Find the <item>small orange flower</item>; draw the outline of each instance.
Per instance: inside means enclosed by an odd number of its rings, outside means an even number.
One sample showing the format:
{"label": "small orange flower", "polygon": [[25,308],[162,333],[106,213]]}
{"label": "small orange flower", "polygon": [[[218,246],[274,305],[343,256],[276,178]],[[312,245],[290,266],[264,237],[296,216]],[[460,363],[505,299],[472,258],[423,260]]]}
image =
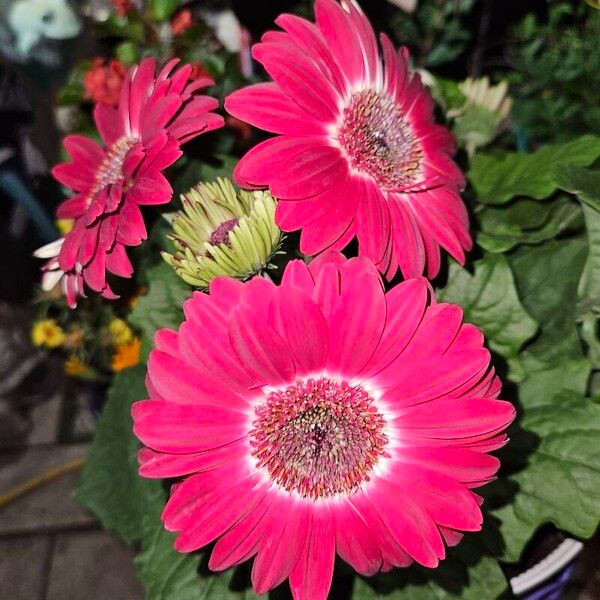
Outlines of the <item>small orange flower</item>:
{"label": "small orange flower", "polygon": [[173,36],[181,35],[182,34],[193,26],[193,19],[191,11],[188,9],[183,9],[174,16],[171,21],[171,32]]}
{"label": "small orange flower", "polygon": [[111,368],[115,372],[119,372],[123,370],[136,365],[139,363],[140,359],[141,339],[135,337],[132,341],[118,346],[112,358]]}
{"label": "small orange flower", "polygon": [[98,57],[93,60],[89,71],[85,74],[83,82],[85,90],[85,98],[97,102],[102,102],[114,106],[118,104],[121,89],[127,70],[123,63],[117,59],[111,59],[106,65],[103,58]]}

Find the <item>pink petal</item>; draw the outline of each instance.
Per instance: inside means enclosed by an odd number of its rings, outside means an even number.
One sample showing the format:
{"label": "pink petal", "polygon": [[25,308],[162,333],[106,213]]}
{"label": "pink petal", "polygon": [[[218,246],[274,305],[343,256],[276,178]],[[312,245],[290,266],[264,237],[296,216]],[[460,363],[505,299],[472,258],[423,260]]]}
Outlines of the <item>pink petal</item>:
{"label": "pink petal", "polygon": [[366,80],[366,71],[363,57],[357,37],[357,32],[349,16],[339,3],[329,0],[317,0],[314,7],[317,25],[325,38],[335,61],[340,65],[342,71],[346,76],[351,84],[355,85]]}
{"label": "pink petal", "polygon": [[57,209],[57,218],[62,219],[66,219],[75,218],[81,216],[86,212],[87,208],[86,200],[84,194],[76,195],[69,198],[60,204]]}
{"label": "pink petal", "polygon": [[333,123],[337,116],[338,111],[337,107],[338,93],[333,86],[314,65],[309,58],[297,53],[292,45],[268,42],[256,44],[252,50],[252,54],[255,59],[262,63],[265,69],[281,89],[285,93],[301,108],[317,119],[325,123]]}
{"label": "pink petal", "polygon": [[106,278],[105,257],[104,251],[98,250],[89,264],[83,269],[83,274],[86,284],[95,291],[102,292],[107,286]]}
{"label": "pink petal", "polygon": [[392,566],[405,567],[411,565],[413,560],[399,545],[391,534],[372,504],[362,491],[356,493],[349,497],[348,502],[367,525],[369,530],[378,543],[380,547],[383,559],[381,571],[390,570]]}
{"label": "pink petal", "polygon": [[213,379],[206,376],[194,366],[156,349],[151,352],[148,361],[148,371],[152,384],[163,399],[179,404],[200,404],[240,410],[245,410],[246,403],[235,391],[221,385]]}
{"label": "pink petal", "polygon": [[393,241],[399,265],[405,278],[415,277],[422,274],[425,267],[426,253],[421,233],[411,207],[403,204],[401,200],[394,199],[392,195],[392,199],[389,204],[393,233]]}
{"label": "pink petal", "polygon": [[326,135],[325,126],[303,110],[273,82],[255,84],[235,91],[225,99],[225,109],[232,115],[266,131],[279,134],[296,135]]}
{"label": "pink petal", "polygon": [[499,468],[500,462],[497,458],[469,448],[412,447],[404,446],[398,461],[409,464],[417,464],[427,468],[452,477],[458,481],[465,483],[486,479],[494,476]]}
{"label": "pink petal", "polygon": [[117,109],[109,105],[102,103],[98,103],[94,108],[94,121],[105,145],[109,147],[123,135],[123,125]]}
{"label": "pink petal", "polygon": [[137,177],[133,186],[127,193],[129,200],[141,205],[156,205],[165,204],[171,201],[173,193],[172,188],[166,178],[159,172],[150,171],[143,174]]}
{"label": "pink petal", "polygon": [[134,246],[138,245],[147,238],[147,233],[142,214],[138,206],[135,202],[126,199],[119,213],[120,218],[119,227],[117,235],[117,241],[122,244],[128,246]]}
{"label": "pink petal", "polygon": [[481,529],[482,517],[480,508],[473,495],[469,490],[454,479],[446,475],[415,464],[398,464],[393,467],[393,484],[405,492],[416,505],[423,507],[437,525],[441,525],[463,531],[477,531]]}
{"label": "pink petal", "polygon": [[348,377],[360,372],[372,355],[380,340],[384,326],[386,309],[384,291],[378,274],[373,266],[365,271],[365,262],[360,259],[352,259],[343,265],[340,299],[328,320],[330,336],[330,351],[326,367],[335,373],[341,373]]}
{"label": "pink petal", "polygon": [[296,287],[311,295],[314,289],[314,280],[308,267],[304,261],[297,259],[288,262],[282,277],[282,281],[281,285],[283,288]]}
{"label": "pink petal", "polygon": [[193,513],[193,522],[183,528],[174,545],[175,549],[181,552],[189,552],[200,548],[213,541],[221,535],[252,510],[265,494],[264,488],[248,489],[248,483],[234,484],[221,497],[207,502]]}
{"label": "pink petal", "polygon": [[135,403],[132,407],[132,416],[134,420],[134,433],[143,443],[161,452],[185,453],[209,450],[234,442],[244,437],[243,416],[220,407],[194,404],[177,404],[156,400],[148,400]]}
{"label": "pink petal", "polygon": [[138,454],[138,460],[140,464],[139,472],[141,476],[152,478],[171,478],[214,469],[220,467],[236,460],[240,460],[250,452],[243,442],[234,442],[234,443],[220,447],[210,451],[190,454],[174,454],[157,452],[148,448],[141,449]]}
{"label": "pink petal", "polygon": [[317,305],[304,293],[293,288],[280,287],[276,297],[274,325],[281,337],[287,341],[294,360],[297,375],[319,371],[324,366],[328,350],[328,333],[327,324],[323,315]]}
{"label": "pink petal", "polygon": [[103,159],[105,155],[104,151],[100,148],[96,142],[86,137],[79,135],[69,135],[64,138],[63,143],[68,153],[76,162],[84,164],[86,168],[93,171],[96,167]]}
{"label": "pink petal", "polygon": [[263,385],[274,385],[281,384],[291,381],[295,375],[293,359],[288,345],[278,333],[267,322],[264,315],[254,313],[250,310],[235,309],[233,313],[229,325],[230,343],[240,361],[244,366],[247,372],[252,375],[256,384]]}
{"label": "pink petal", "polygon": [[415,278],[401,283],[390,290],[385,296],[386,306],[386,318],[385,327],[379,344],[376,351],[366,367],[365,376],[373,376],[389,365],[393,360],[397,358],[410,342],[418,328],[425,312],[428,298],[428,284],[423,278]]}
{"label": "pink petal", "polygon": [[275,22],[288,33],[290,37],[298,46],[302,50],[313,59],[323,74],[333,83],[336,90],[343,95],[347,90],[347,81],[344,75],[328,49],[327,43],[320,30],[313,24],[297,16],[288,14],[283,14],[278,17]]}
{"label": "pink petal", "polygon": [[[407,438],[420,437],[427,437],[445,439],[468,438],[495,432],[508,426],[515,416],[514,407],[508,402],[492,399],[465,399],[443,398],[404,409],[397,420],[401,425],[404,434]],[[452,419],[448,420],[448,415],[452,415]]]}
{"label": "pink petal", "polygon": [[291,572],[289,578],[290,586],[294,600],[326,600],[332,583],[335,554],[335,533],[331,515],[324,506],[321,510],[312,512],[312,526],[306,542],[304,553]]}
{"label": "pink petal", "polygon": [[128,278],[133,274],[133,267],[128,257],[124,247],[122,245],[116,244],[112,250],[106,254],[106,269],[110,272],[118,276]]}
{"label": "pink petal", "polygon": [[275,498],[271,495],[267,495],[242,519],[236,524],[217,541],[213,549],[208,565],[211,570],[221,571],[250,558],[257,552],[264,532],[270,520],[271,514],[269,508]]}
{"label": "pink petal", "polygon": [[382,554],[370,527],[355,510],[351,504],[343,502],[340,506],[334,507],[332,511],[335,525],[336,547],[337,553],[361,575],[372,576],[382,567]]}
{"label": "pink petal", "polygon": [[409,555],[422,565],[432,568],[437,567],[440,559],[445,557],[444,545],[438,530],[428,513],[409,497],[404,491],[390,484],[383,479],[379,479],[375,485],[369,487],[368,492],[369,499],[373,504],[382,520],[389,529],[390,533]]}
{"label": "pink petal", "polygon": [[255,590],[258,594],[263,594],[284,581],[298,561],[304,548],[309,522],[308,508],[306,504],[287,498],[276,498],[270,508],[269,514],[252,569],[252,583]]}
{"label": "pink petal", "polygon": [[362,179],[353,179],[355,188],[353,192],[359,198],[357,207],[356,222],[356,230],[359,243],[359,255],[369,258],[376,263],[382,259],[387,246],[390,242],[390,215],[387,203],[375,183]]}

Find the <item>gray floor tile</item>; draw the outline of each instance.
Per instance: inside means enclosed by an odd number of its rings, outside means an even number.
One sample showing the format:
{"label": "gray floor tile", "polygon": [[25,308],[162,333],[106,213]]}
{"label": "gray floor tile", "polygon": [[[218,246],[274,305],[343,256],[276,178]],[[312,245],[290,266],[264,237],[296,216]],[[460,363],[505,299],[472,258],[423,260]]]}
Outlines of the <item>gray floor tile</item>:
{"label": "gray floor tile", "polygon": [[136,576],[133,564],[133,554],[130,548],[108,533],[99,532],[77,532],[57,535],[50,574],[47,600],[142,600],[144,596],[142,587]]}
{"label": "gray floor tile", "polygon": [[12,600],[43,600],[45,583],[45,573],[48,563],[48,553],[50,549],[51,541],[49,536],[30,536],[22,538],[0,540],[0,597]]}
{"label": "gray floor tile", "polygon": [[[0,536],[24,532],[50,531],[90,526],[95,522],[94,517],[78,505],[72,498],[72,490],[80,475],[81,471],[77,470],[42,485],[36,489],[25,494],[0,508]],[[9,490],[48,469],[63,465],[71,461],[85,456],[88,445],[74,444],[75,445],[33,446],[19,454],[11,453],[0,454],[0,494]]]}

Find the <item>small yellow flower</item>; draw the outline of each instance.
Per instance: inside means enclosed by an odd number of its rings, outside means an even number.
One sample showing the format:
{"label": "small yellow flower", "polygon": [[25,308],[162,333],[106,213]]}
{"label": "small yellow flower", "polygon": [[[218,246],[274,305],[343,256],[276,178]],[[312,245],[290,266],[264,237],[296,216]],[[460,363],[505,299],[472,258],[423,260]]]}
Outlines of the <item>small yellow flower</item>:
{"label": "small yellow flower", "polygon": [[56,219],[55,223],[61,235],[64,236],[71,231],[74,224],[74,219]]}
{"label": "small yellow flower", "polygon": [[31,333],[31,338],[34,345],[39,346],[45,346],[51,348],[55,348],[61,346],[65,339],[64,332],[54,319],[43,319],[34,323]]}
{"label": "small yellow flower", "polygon": [[129,342],[118,346],[113,356],[112,360],[111,367],[114,372],[118,372],[130,367],[132,367],[138,364],[140,359],[141,340],[138,338],[134,338]]}
{"label": "small yellow flower", "polygon": [[64,370],[66,374],[72,377],[82,377],[88,373],[89,369],[82,360],[75,355],[71,355],[66,359],[64,366]]}
{"label": "small yellow flower", "polygon": [[127,323],[122,319],[118,318],[114,318],[108,326],[108,330],[115,345],[118,346],[128,343],[133,339],[133,334],[131,329]]}

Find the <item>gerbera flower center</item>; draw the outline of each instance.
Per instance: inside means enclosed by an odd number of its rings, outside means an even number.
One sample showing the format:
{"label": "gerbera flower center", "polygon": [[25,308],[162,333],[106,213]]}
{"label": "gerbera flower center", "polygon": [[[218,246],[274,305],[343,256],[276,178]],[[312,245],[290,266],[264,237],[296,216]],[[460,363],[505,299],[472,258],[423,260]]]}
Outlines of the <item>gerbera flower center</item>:
{"label": "gerbera flower center", "polygon": [[371,477],[370,473],[384,452],[388,439],[384,432],[385,420],[364,388],[325,377],[314,379],[300,380],[282,390],[270,392],[256,408],[256,416],[250,436],[253,455],[257,462],[257,467],[267,469],[270,479],[289,492],[295,492],[304,497],[313,499],[324,498],[340,494],[350,494]]}
{"label": "gerbera flower center", "polygon": [[354,93],[344,109],[336,137],[351,164],[356,170],[369,175],[381,186],[390,189],[395,189],[412,184],[418,175],[422,153],[419,145],[407,122],[404,118],[400,107],[392,98],[374,90],[365,90]]}
{"label": "gerbera flower center", "polygon": [[224,243],[230,247],[229,233],[238,223],[240,219],[234,218],[225,221],[220,224],[211,234],[209,239],[209,243],[214,246],[216,246]]}
{"label": "gerbera flower center", "polygon": [[105,157],[100,164],[96,171],[94,185],[90,195],[91,196],[109,185],[113,185],[123,179],[123,165],[126,157],[130,149],[136,144],[138,140],[134,138],[123,136],[114,143],[107,152]]}

